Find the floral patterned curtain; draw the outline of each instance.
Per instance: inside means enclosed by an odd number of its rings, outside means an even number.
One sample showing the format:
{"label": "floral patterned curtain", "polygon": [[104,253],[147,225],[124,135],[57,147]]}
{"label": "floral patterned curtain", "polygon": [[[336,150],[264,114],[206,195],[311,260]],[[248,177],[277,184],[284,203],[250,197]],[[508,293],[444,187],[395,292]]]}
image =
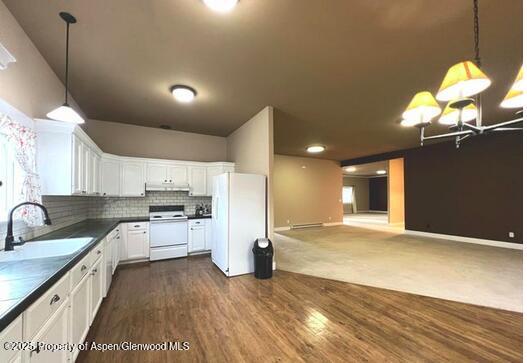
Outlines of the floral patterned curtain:
{"label": "floral patterned curtain", "polygon": [[[23,172],[23,182],[20,189],[20,200],[25,201],[41,203],[41,193],[39,179],[36,167],[36,133],[30,128],[24,126],[12,120],[9,116],[0,114],[0,131],[6,135],[9,145],[13,147],[15,157],[19,165]],[[43,220],[41,210],[33,206],[24,206],[17,211],[18,215],[30,226],[37,226],[43,224]]]}

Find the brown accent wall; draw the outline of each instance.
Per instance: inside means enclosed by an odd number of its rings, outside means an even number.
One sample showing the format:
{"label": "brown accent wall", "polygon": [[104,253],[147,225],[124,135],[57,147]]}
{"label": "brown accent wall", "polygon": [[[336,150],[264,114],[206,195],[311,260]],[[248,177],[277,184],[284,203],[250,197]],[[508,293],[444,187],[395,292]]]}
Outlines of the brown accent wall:
{"label": "brown accent wall", "polygon": [[[522,169],[522,142],[521,133],[483,136],[463,142],[460,149],[456,149],[453,142],[437,144],[413,151],[405,157],[405,183],[406,229],[503,241],[522,243],[522,196],[523,190]],[[509,232],[515,232],[515,238],[508,238]]]}
{"label": "brown accent wall", "polygon": [[227,161],[227,139],[222,137],[154,128],[89,119],[82,127],[98,146],[105,152],[124,156],[196,161]]}
{"label": "brown accent wall", "polygon": [[273,174],[275,227],[284,227],[294,224],[315,223],[321,222],[325,223],[342,222],[343,212],[342,199],[342,172],[338,162],[329,160],[279,155],[275,155]]}
{"label": "brown accent wall", "polygon": [[388,190],[387,177],[373,177],[369,179],[369,206],[371,211],[387,211],[387,200]]}

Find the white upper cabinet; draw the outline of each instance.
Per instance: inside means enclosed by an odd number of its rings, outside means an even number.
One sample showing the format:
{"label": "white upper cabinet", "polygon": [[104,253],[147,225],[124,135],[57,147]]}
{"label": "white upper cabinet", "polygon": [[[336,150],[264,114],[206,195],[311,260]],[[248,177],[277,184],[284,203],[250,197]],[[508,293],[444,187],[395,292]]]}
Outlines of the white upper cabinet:
{"label": "white upper cabinet", "polygon": [[187,170],[187,166],[183,165],[178,165],[174,166],[170,166],[168,169],[168,175],[170,182],[176,186],[184,187],[189,185],[189,180]]}
{"label": "white upper cabinet", "polygon": [[167,164],[168,163],[155,163],[147,162],[147,183],[150,184],[163,186],[184,187],[188,187],[188,183],[187,166],[183,165],[183,166]]}
{"label": "white upper cabinet", "polygon": [[37,167],[40,178],[42,195],[69,195],[141,197],[145,197],[145,184],[160,185],[160,190],[172,188],[183,191],[189,190],[189,196],[212,196],[213,176],[234,170],[234,164],[226,162],[204,162],[167,160],[125,157],[103,153],[98,147],[78,125],[49,120],[36,120],[35,127],[37,134]]}
{"label": "white upper cabinet", "polygon": [[121,164],[121,196],[136,197],[141,197],[145,195],[145,167],[144,163],[140,162],[128,161],[123,161]]}
{"label": "white upper cabinet", "polygon": [[101,195],[106,196],[120,196],[120,161],[111,158],[103,157],[101,161]]}
{"label": "white upper cabinet", "polygon": [[72,164],[71,168],[72,170],[72,187],[71,194],[82,194],[85,190],[85,157],[84,150],[85,146],[76,135],[72,135],[72,147],[73,151]]}
{"label": "white upper cabinet", "polygon": [[169,183],[168,169],[168,165],[161,164],[147,163],[147,183],[154,184],[164,184]]}
{"label": "white upper cabinet", "polygon": [[37,170],[40,178],[42,195],[96,195],[98,166],[96,160],[102,153],[95,143],[76,125],[47,120],[36,120],[35,127],[37,134]]}
{"label": "white upper cabinet", "polygon": [[189,196],[203,196],[207,194],[207,168],[205,167],[195,166],[197,167],[191,166],[193,167],[189,167],[190,181],[190,187]]}

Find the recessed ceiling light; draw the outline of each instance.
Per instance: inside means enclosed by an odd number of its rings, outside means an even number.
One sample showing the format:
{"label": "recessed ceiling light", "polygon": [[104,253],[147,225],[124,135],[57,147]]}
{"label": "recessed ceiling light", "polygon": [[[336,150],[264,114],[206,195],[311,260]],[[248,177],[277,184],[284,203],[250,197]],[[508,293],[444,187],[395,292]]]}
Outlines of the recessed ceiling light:
{"label": "recessed ceiling light", "polygon": [[352,167],[346,167],[345,170],[347,172],[355,172],[357,170],[356,167],[350,166]]}
{"label": "recessed ceiling light", "polygon": [[377,170],[376,173],[380,175],[383,175],[387,173],[386,170]]}
{"label": "recessed ceiling light", "polygon": [[323,152],[326,148],[325,146],[321,145],[311,145],[306,148],[306,151],[310,153],[318,153]]}
{"label": "recessed ceiling light", "polygon": [[197,92],[192,88],[188,86],[182,85],[173,85],[170,90],[175,99],[180,102],[185,103],[189,103],[193,101],[197,94]]}
{"label": "recessed ceiling light", "polygon": [[222,13],[227,13],[233,10],[235,6],[236,6],[239,0],[203,0],[203,1],[208,7],[214,11]]}

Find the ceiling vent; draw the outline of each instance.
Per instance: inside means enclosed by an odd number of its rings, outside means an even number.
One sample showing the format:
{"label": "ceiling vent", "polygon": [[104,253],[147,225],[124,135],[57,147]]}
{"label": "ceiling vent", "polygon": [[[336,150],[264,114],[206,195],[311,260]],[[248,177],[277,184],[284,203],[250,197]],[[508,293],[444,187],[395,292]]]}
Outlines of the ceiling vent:
{"label": "ceiling vent", "polygon": [[9,63],[16,62],[16,60],[12,54],[0,43],[0,70],[5,70],[7,67]]}

